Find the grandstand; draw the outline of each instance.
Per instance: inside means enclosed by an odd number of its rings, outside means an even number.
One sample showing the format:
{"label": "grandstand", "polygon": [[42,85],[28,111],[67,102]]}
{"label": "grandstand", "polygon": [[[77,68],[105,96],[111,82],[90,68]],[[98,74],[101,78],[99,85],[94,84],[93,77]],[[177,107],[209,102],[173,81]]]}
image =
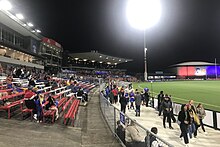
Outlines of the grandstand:
{"label": "grandstand", "polygon": [[[9,68],[19,66],[25,66],[30,68],[43,69],[47,71],[50,69],[53,69],[52,73],[57,73],[61,66],[62,62],[62,54],[63,50],[61,45],[55,41],[51,39],[45,37],[40,34],[39,30],[33,29],[23,22],[17,18],[11,13],[8,11],[1,10],[0,13],[0,51],[0,59],[1,65],[4,71],[9,70]],[[58,68],[49,68],[52,66]]]}
{"label": "grandstand", "polygon": [[126,76],[126,71],[127,70],[118,68],[117,66],[121,64],[127,64],[127,63],[132,61],[132,59],[121,58],[108,55],[100,53],[97,51],[92,50],[91,52],[77,53],[70,53],[66,59],[64,59],[63,64],[63,73],[67,73],[84,76],[88,75],[98,77],[109,77],[107,76],[121,77]]}

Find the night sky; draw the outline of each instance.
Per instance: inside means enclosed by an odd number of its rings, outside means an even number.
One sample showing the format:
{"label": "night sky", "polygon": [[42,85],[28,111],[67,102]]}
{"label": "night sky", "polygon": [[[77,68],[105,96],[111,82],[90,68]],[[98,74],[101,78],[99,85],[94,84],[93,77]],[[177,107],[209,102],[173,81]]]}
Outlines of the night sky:
{"label": "night sky", "polygon": [[[68,50],[71,52],[83,52],[93,50],[97,50],[102,53],[127,58],[132,58],[134,61],[124,66],[130,71],[139,72],[143,72],[143,31],[137,30],[131,27],[126,18],[126,8],[127,0],[41,0],[10,0],[14,8],[11,10],[22,13],[25,17],[27,21],[31,21],[35,26],[41,30],[43,35],[53,39],[62,44],[64,50]],[[220,0],[161,0],[162,10],[162,15],[160,21],[154,26],[146,31],[148,54],[148,66],[149,72],[160,71],[165,69],[169,66],[178,63],[186,61],[203,61],[214,62],[215,57],[220,62]]]}

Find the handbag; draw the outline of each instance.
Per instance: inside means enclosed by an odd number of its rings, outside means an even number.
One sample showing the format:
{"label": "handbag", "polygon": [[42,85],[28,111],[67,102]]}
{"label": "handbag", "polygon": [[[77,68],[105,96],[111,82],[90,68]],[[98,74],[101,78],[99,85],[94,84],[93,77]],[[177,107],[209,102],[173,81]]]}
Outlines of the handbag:
{"label": "handbag", "polygon": [[200,121],[198,115],[194,112],[193,111],[193,115],[195,123],[199,126],[200,126]]}

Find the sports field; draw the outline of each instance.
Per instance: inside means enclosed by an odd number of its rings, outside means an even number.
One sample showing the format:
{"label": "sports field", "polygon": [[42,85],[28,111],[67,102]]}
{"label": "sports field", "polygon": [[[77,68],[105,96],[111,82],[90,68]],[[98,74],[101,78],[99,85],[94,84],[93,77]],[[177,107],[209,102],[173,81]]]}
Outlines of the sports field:
{"label": "sports field", "polygon": [[147,87],[154,93],[150,95],[156,96],[161,90],[164,91],[164,94],[172,95],[172,101],[180,103],[187,103],[190,99],[194,100],[196,105],[201,102],[204,106],[204,107],[212,110],[220,111],[220,81],[171,81],[169,82],[154,82],[151,84],[150,82],[146,83],[147,82],[137,83],[133,83],[133,85],[135,89],[137,88],[141,90],[142,90]]}

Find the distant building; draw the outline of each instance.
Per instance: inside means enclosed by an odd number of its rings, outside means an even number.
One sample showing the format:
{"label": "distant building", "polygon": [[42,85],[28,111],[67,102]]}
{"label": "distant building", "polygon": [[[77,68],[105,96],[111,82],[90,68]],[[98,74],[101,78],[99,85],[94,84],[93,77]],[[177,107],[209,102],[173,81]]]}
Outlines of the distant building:
{"label": "distant building", "polygon": [[215,64],[216,63],[204,62],[186,62],[177,64],[171,66],[172,70],[175,71],[178,78],[184,78],[182,79],[193,78],[201,78],[205,79],[210,78],[215,78],[220,76],[220,66]]}

